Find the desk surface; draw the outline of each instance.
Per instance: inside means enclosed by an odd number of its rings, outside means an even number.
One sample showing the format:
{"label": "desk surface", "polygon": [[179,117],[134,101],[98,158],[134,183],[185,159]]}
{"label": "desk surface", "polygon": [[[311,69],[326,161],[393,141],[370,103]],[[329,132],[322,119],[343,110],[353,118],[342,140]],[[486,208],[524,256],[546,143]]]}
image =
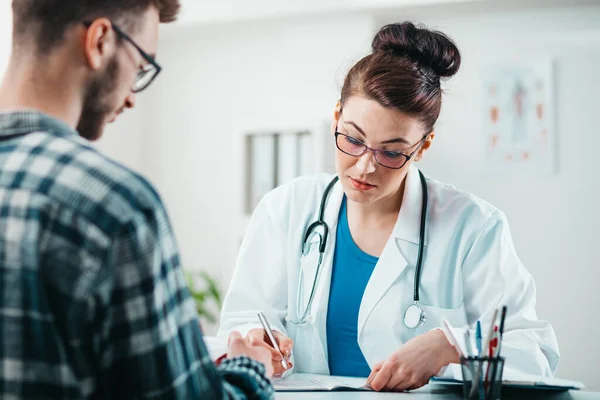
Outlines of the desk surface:
{"label": "desk surface", "polygon": [[[463,399],[462,386],[427,385],[427,386],[415,391],[404,393],[349,392],[278,392],[276,395],[276,400],[372,400],[401,398],[421,400],[426,399],[438,400],[445,399]],[[563,392],[524,390],[511,388],[504,388],[502,395],[502,400],[519,399],[539,399],[562,400],[600,400],[600,393],[596,393],[583,391],[567,391]]]}

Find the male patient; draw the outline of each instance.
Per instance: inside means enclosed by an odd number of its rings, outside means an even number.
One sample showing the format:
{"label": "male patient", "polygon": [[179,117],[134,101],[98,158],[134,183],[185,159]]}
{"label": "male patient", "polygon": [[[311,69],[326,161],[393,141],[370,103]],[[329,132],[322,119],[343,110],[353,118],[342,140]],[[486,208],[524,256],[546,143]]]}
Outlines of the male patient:
{"label": "male patient", "polygon": [[98,153],[87,141],[100,138],[106,124],[135,104],[135,94],[148,87],[160,70],[154,56],[157,46],[159,22],[173,22],[179,9],[179,0],[13,0],[13,46],[10,62],[0,90],[0,398],[108,398],[212,399],[217,398],[273,398],[269,351],[252,347],[238,335],[230,338],[229,357],[216,368],[206,351],[192,299],[187,292],[176,242],[161,200],[151,186],[141,177]]}

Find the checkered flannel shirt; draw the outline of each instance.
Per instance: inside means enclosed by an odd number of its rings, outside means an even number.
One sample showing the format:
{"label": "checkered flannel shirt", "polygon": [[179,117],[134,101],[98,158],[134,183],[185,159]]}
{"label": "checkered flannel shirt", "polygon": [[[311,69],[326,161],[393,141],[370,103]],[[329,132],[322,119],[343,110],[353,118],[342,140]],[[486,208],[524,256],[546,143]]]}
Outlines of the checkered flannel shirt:
{"label": "checkered flannel shirt", "polygon": [[104,157],[68,126],[37,111],[0,112],[0,397],[4,399],[31,398],[77,399],[82,398],[153,398],[160,399],[273,398],[273,390],[262,365],[244,357],[226,360],[217,368],[211,360],[202,338],[194,303],[187,289],[174,236],[162,202],[149,183],[128,169]]}

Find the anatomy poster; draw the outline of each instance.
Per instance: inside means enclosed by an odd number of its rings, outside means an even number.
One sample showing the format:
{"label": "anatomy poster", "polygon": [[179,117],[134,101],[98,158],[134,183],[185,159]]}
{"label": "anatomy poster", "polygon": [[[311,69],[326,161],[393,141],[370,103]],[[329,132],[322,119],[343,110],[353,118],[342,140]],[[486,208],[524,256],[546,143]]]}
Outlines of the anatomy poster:
{"label": "anatomy poster", "polygon": [[497,172],[535,173],[550,174],[556,172],[555,157],[556,144],[554,126],[552,64],[550,60],[533,60],[496,64],[486,67],[483,72],[484,84],[484,138],[487,169]]}

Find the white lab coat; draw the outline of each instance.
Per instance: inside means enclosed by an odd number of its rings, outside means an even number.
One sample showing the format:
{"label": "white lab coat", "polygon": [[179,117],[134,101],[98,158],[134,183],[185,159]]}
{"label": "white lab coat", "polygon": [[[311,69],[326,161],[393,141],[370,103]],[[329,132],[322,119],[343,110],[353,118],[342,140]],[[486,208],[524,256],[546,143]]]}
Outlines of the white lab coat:
{"label": "white lab coat", "polygon": [[[502,353],[506,358],[506,368],[538,375],[552,376],[559,360],[558,346],[552,326],[536,317],[534,280],[517,257],[505,215],[486,202],[446,184],[427,178],[428,199],[424,255],[420,286],[420,303],[426,314],[427,322],[417,329],[408,329],[403,322],[404,311],[413,301],[414,275],[418,249],[422,198],[422,190],[417,168],[412,165],[407,175],[403,201],[396,224],[367,285],[362,299],[357,323],[358,344],[370,367],[385,359],[411,338],[440,326],[444,317],[455,327],[458,335],[470,328],[474,337],[475,322],[480,319],[485,329],[489,326],[494,309],[506,305],[508,310],[505,325]],[[232,281],[224,302],[218,336],[224,337],[235,330],[245,335],[249,330],[262,327],[257,318],[257,311],[263,311],[272,327],[294,339],[294,371],[328,374],[326,327],[330,283],[339,209],[344,195],[340,182],[336,184],[330,194],[324,217],[330,231],[313,307],[311,324],[298,326],[287,321],[286,316],[296,321],[296,304],[299,273],[302,261],[308,278],[304,283],[305,300],[308,296],[317,264],[318,246],[314,246],[307,256],[301,258],[301,245],[305,230],[316,219],[322,195],[333,175],[324,174],[298,178],[275,189],[263,197],[254,213],[242,243]]]}

